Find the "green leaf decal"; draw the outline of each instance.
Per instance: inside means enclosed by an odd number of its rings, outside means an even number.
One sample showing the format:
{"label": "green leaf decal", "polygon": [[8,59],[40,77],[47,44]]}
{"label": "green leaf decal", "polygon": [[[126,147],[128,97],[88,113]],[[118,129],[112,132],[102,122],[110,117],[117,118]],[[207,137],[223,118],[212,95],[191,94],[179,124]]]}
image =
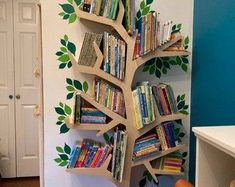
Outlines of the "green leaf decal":
{"label": "green leaf decal", "polygon": [[183,157],[187,157],[187,152],[183,152],[182,155]]}
{"label": "green leaf decal", "polygon": [[145,5],[145,0],[142,0],[140,4],[140,9],[143,10],[145,8],[146,4]]}
{"label": "green leaf decal", "polygon": [[62,8],[64,11],[65,12],[69,14],[76,12],[75,11],[72,5],[68,4],[59,4]]}
{"label": "green leaf decal", "polygon": [[81,4],[81,0],[74,0],[77,6],[79,6]]}
{"label": "green leaf decal", "polygon": [[104,132],[103,137],[106,143],[109,143],[109,139],[110,139],[108,134],[106,132],[105,134]]}
{"label": "green leaf decal", "polygon": [[83,90],[86,94],[88,90],[88,84],[85,80],[83,83]]}
{"label": "green leaf decal", "polygon": [[146,0],[147,5],[150,5],[153,1],[154,0]]}
{"label": "green leaf decal", "polygon": [[68,68],[71,68],[72,66],[72,64],[70,60],[67,65]]}
{"label": "green leaf decal", "polygon": [[65,122],[59,121],[55,124],[60,125],[61,125]]}
{"label": "green leaf decal", "polygon": [[179,137],[183,138],[185,136],[185,132],[184,134],[183,132],[179,134]]}
{"label": "green leaf decal", "polygon": [[69,106],[65,104],[65,112],[67,115],[71,115],[72,111],[70,107]]}
{"label": "green leaf decal", "polygon": [[178,55],[176,58],[176,61],[179,66],[180,64],[181,66],[181,59]]}
{"label": "green leaf decal", "polygon": [[65,116],[60,116],[59,115],[58,120],[63,121],[65,118]]}
{"label": "green leaf decal", "polygon": [[189,44],[189,37],[187,36],[184,41],[184,44],[187,45]]}
{"label": "green leaf decal", "polygon": [[69,23],[74,23],[76,21],[77,17],[78,16],[74,13],[70,15],[69,19]]}
{"label": "green leaf decal", "polygon": [[186,112],[188,111],[182,110],[179,112],[185,115],[188,115],[190,113]]}
{"label": "green leaf decal", "polygon": [[64,20],[68,19],[70,15],[68,14],[64,15],[63,18]]}
{"label": "green leaf decal", "polygon": [[185,100],[185,98],[186,94],[182,94],[184,95],[180,96],[180,100]]}
{"label": "green leaf decal", "polygon": [[62,56],[64,53],[60,51],[55,54],[58,56]]}
{"label": "green leaf decal", "polygon": [[64,12],[60,12],[59,15],[60,16],[64,16],[66,14]]}
{"label": "green leaf decal", "polygon": [[60,164],[58,165],[62,167],[67,166],[68,162],[69,161],[64,161],[60,163]]}
{"label": "green leaf decal", "polygon": [[64,106],[62,102],[61,103],[60,101],[59,106],[63,108]]}
{"label": "green leaf decal", "polygon": [[71,151],[71,149],[65,142],[64,148],[64,152],[69,155],[70,155]]}
{"label": "green leaf decal", "polygon": [[74,92],[72,93],[67,94],[66,100],[67,99],[68,100],[73,98]]}
{"label": "green leaf decal", "polygon": [[59,65],[59,69],[64,69],[66,67],[66,63],[63,63]]}
{"label": "green leaf decal", "polygon": [[65,47],[61,47],[60,50],[65,53],[67,53],[67,49]]}
{"label": "green leaf decal", "polygon": [[155,75],[156,77],[160,78],[161,76],[161,72],[157,69],[156,68]]}
{"label": "green leaf decal", "polygon": [[69,130],[69,129],[66,124],[63,124],[60,129],[60,133],[63,134],[68,132]]}
{"label": "green leaf decal", "polygon": [[145,72],[149,71],[150,66],[145,66],[143,70],[143,72]]}
{"label": "green leaf decal", "polygon": [[65,115],[65,113],[63,109],[59,107],[55,107],[55,111],[60,115]]}
{"label": "green leaf decal", "polygon": [[76,49],[76,47],[73,43],[69,42],[68,43],[67,47],[70,52],[74,55],[75,55]]}
{"label": "green leaf decal", "polygon": [[73,2],[73,0],[67,0],[71,5]]}
{"label": "green leaf decal", "polygon": [[73,85],[73,83],[72,79],[66,78],[66,80],[67,84],[72,85]]}
{"label": "green leaf decal", "polygon": [[60,39],[62,40],[60,41],[63,46],[66,46],[66,41],[64,39]]}
{"label": "green leaf decal", "polygon": [[65,54],[61,56],[57,59],[62,62],[66,62],[70,60],[69,56],[66,54]]}
{"label": "green leaf decal", "polygon": [[61,158],[57,158],[53,160],[56,162],[59,163],[63,160]]}
{"label": "green leaf decal", "polygon": [[70,92],[75,91],[75,88],[72,86],[67,86],[66,89]]}
{"label": "green leaf decal", "polygon": [[63,148],[58,146],[57,148],[56,146],[56,150],[60,153],[64,153],[64,152]]}
{"label": "green leaf decal", "polygon": [[183,57],[182,59],[183,63],[188,64],[189,62],[187,58]]}
{"label": "green leaf decal", "polygon": [[64,35],[64,39],[67,43],[68,40],[68,36],[66,35]]}
{"label": "green leaf decal", "polygon": [[150,75],[154,74],[154,73],[156,69],[155,65],[151,66],[151,67],[149,71]]}
{"label": "green leaf decal", "polygon": [[65,154],[59,154],[60,158],[65,161],[70,159],[68,157],[66,154]]}
{"label": "green leaf decal", "polygon": [[136,15],[139,20],[141,17],[141,11],[139,9]]}
{"label": "green leaf decal", "polygon": [[143,17],[144,16],[148,14],[150,10],[150,6],[148,6],[144,8],[142,12]]}
{"label": "green leaf decal", "polygon": [[186,73],[188,68],[186,64],[182,64],[181,66],[184,71],[185,71]]}
{"label": "green leaf decal", "polygon": [[82,85],[79,81],[75,80],[74,81],[74,85],[76,89],[81,90],[82,90]]}
{"label": "green leaf decal", "polygon": [[178,110],[180,110],[184,107],[185,103],[185,101],[183,101],[179,102],[179,104],[177,106]]}

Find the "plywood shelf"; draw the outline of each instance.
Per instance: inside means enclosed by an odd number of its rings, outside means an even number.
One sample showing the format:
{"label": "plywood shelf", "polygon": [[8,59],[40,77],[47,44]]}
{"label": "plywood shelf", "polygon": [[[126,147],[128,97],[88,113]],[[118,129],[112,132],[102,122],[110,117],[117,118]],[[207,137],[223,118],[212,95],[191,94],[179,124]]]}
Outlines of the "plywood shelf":
{"label": "plywood shelf", "polygon": [[[152,123],[139,130],[136,129],[135,125],[134,106],[132,96],[132,89],[131,89],[135,73],[139,67],[148,61],[154,58],[161,57],[186,56],[190,55],[190,53],[186,51],[166,51],[166,49],[183,38],[180,36],[175,38],[151,52],[137,59],[132,60],[135,48],[135,44],[136,40],[135,36],[130,36],[123,26],[122,22],[124,14],[124,8],[121,0],[119,0],[119,12],[116,20],[112,20],[105,17],[99,16],[82,11],[78,7],[74,5],[77,17],[92,22],[109,26],[116,30],[119,35],[127,43],[126,70],[125,80],[120,80],[102,70],[101,68],[104,56],[96,43],[93,44],[97,58],[95,65],[92,67],[78,64],[79,63],[72,54],[68,54],[73,65],[73,69],[75,73],[79,72],[91,75],[97,76],[120,88],[123,92],[126,109],[126,118],[125,118],[99,103],[94,100],[96,99],[87,94],[81,93],[81,98],[85,100],[111,119],[110,123],[104,124],[84,124],[74,125],[71,118],[66,119],[68,126],[76,128],[80,130],[92,130],[97,131],[98,136],[114,128],[116,125],[121,124],[125,125],[128,136],[126,155],[123,178],[123,182],[120,183],[113,179],[111,172],[107,170],[108,165],[106,164],[110,161],[111,157],[110,155],[109,160],[104,165],[99,168],[72,168],[67,169],[68,172],[75,173],[98,176],[104,176],[119,187],[126,187],[130,186],[131,172],[132,168],[143,164],[151,174],[156,181],[156,174],[173,175],[177,175],[177,173],[165,172],[152,167],[150,163],[152,161],[168,154],[186,148],[185,144],[178,145],[165,151],[162,151],[157,155],[141,160],[134,162],[132,161],[133,151],[136,139],[143,135],[163,122],[181,119],[183,119],[187,116],[179,113],[165,116],[160,116],[159,112],[156,108],[156,120]],[[179,173],[180,176],[183,173]]]}
{"label": "plywood shelf", "polygon": [[175,147],[171,148],[170,148],[164,151],[160,151],[159,154],[152,156],[148,157],[148,158],[137,161],[132,161],[132,167],[139,166],[139,165],[143,165],[149,162],[162,157],[169,154],[182,149],[186,148],[186,145],[184,144],[180,144]]}
{"label": "plywood shelf", "polygon": [[171,172],[158,169],[153,169],[153,171],[155,174],[162,175],[169,175],[176,176],[179,175],[177,176],[184,175],[184,173],[182,172]]}

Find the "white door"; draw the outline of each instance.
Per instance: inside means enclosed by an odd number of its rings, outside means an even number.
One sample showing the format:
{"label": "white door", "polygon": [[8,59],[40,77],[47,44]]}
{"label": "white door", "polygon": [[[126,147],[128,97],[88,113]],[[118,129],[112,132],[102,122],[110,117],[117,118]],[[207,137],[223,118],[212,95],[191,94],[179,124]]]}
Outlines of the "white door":
{"label": "white door", "polygon": [[15,121],[14,94],[15,96],[14,89],[14,63],[13,58],[14,54],[13,47],[13,6],[11,0],[0,0],[0,71],[1,69],[0,76],[0,172],[3,177],[16,177],[15,139]]}
{"label": "white door", "polygon": [[38,65],[38,25],[39,25],[36,12],[37,8],[36,0],[13,0],[14,14],[14,49],[15,57],[14,61],[15,67],[15,92],[16,98],[15,102],[16,118],[16,141],[17,173],[17,177],[32,176],[39,176],[39,154],[38,137],[39,121],[34,115],[35,108],[39,101],[39,92],[38,87],[39,83],[39,79],[35,78],[34,72]]}

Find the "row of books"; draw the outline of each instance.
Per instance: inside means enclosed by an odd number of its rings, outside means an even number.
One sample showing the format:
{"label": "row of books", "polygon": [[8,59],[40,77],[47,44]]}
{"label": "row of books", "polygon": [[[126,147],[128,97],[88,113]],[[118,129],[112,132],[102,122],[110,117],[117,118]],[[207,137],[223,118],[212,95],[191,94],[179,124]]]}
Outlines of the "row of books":
{"label": "row of books", "polygon": [[111,85],[105,81],[101,79],[96,77],[94,80],[93,84],[94,86],[93,91],[93,95],[96,101],[108,108],[116,113],[120,114],[121,116],[125,117],[125,105],[123,93],[117,88]]}
{"label": "row of books", "polygon": [[120,0],[82,0],[81,4],[80,9],[86,12],[94,14],[98,16],[100,16],[107,17],[107,18],[115,20],[117,16],[118,5],[118,1]]}
{"label": "row of books", "polygon": [[96,42],[96,44],[100,47],[102,41],[103,35],[104,34],[98,34],[90,32],[86,32],[85,35],[82,46],[78,61],[79,64],[82,65],[89,66],[93,67],[95,64],[97,58],[95,50],[93,46],[93,43]]}
{"label": "row of books", "polygon": [[177,105],[174,94],[172,87],[170,85],[162,83],[161,83],[157,85],[153,85],[152,88],[153,95],[155,99],[160,115],[168,115],[173,113],[177,113],[178,111]]}
{"label": "row of books", "polygon": [[172,29],[173,23],[171,20],[166,22],[162,24],[158,19],[159,15],[157,12],[151,12],[144,16],[142,17],[138,20],[137,25],[138,33],[136,39],[135,54],[135,58],[137,58],[157,49],[160,46],[170,41],[172,37]]}
{"label": "row of books", "polygon": [[143,137],[140,138],[136,140],[134,147],[133,156],[133,161],[139,160],[145,158],[149,156],[152,156],[158,154],[160,150],[160,142],[157,138],[156,134],[150,134],[150,135]]}
{"label": "row of books", "polygon": [[122,0],[124,6],[125,12],[123,22],[123,24],[126,29],[130,35],[133,35],[135,33],[136,27],[136,17],[135,19],[136,13],[135,6],[136,0]]}
{"label": "row of books", "polygon": [[74,123],[78,125],[78,124],[82,123],[101,124],[106,124],[107,116],[103,113],[97,109],[95,108],[91,105],[82,100],[80,95],[76,95],[75,100],[75,106],[74,119]]}
{"label": "row of books", "polygon": [[69,160],[68,168],[79,168],[83,167],[88,168],[96,168],[102,166],[102,165],[105,161],[109,155],[112,151],[112,146],[108,145],[109,144],[103,145],[102,143],[98,142],[89,139],[85,139],[81,142],[83,143],[77,143],[74,147],[72,151],[71,156]]}
{"label": "row of books", "polygon": [[114,138],[113,152],[112,159],[112,170],[111,168],[112,175],[114,178],[120,182],[122,182],[123,178],[123,174],[125,157],[127,144],[127,134],[125,130],[121,128],[118,127],[115,129]]}
{"label": "row of books", "polygon": [[103,56],[104,54],[103,70],[108,73],[109,73],[119,79],[124,80],[125,76],[126,58],[126,43],[121,39],[117,36],[112,35],[106,32],[104,32],[103,37]]}
{"label": "row of books", "polygon": [[173,172],[180,173],[181,172],[182,164],[182,154],[178,152],[173,152],[175,153],[172,153],[161,158],[160,163],[159,169],[165,171],[169,172]]}
{"label": "row of books", "polygon": [[137,58],[144,55],[149,52],[155,50],[159,46],[160,30],[160,21],[158,20],[158,16],[157,12],[151,12],[146,15],[147,16],[142,16],[138,22],[136,23],[137,25],[138,32],[136,40],[135,54],[135,58]]}
{"label": "row of books", "polygon": [[168,121],[170,122],[166,122],[162,123],[156,127],[156,129],[157,135],[160,141],[161,146],[161,150],[165,151],[166,150],[170,148],[177,147],[175,146],[179,143],[178,142],[175,137],[174,128],[174,122],[172,121]]}
{"label": "row of books", "polygon": [[154,106],[153,102],[152,91],[152,87],[148,81],[144,81],[146,82],[143,82],[134,90],[132,92],[134,106],[134,110],[136,121],[136,128],[139,129],[143,128],[145,125],[149,124],[155,120]]}

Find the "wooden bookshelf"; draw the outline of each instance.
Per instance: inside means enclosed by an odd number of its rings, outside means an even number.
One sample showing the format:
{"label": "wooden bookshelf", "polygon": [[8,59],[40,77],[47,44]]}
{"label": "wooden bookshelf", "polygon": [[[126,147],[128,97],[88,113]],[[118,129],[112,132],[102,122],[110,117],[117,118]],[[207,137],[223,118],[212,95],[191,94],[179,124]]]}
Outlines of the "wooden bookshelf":
{"label": "wooden bookshelf", "polygon": [[156,120],[152,123],[139,130],[136,129],[135,123],[134,109],[131,86],[137,69],[148,61],[153,58],[160,57],[187,56],[191,54],[186,51],[165,51],[165,49],[182,39],[182,37],[177,37],[153,51],[137,59],[133,59],[136,39],[135,37],[129,35],[123,26],[122,21],[124,13],[124,7],[121,0],[119,2],[119,11],[117,20],[113,20],[85,12],[74,5],[77,16],[81,19],[105,25],[112,27],[127,44],[126,71],[125,80],[122,81],[107,73],[102,70],[101,66],[103,59],[103,55],[96,43],[93,44],[97,58],[95,65],[93,67],[87,66],[79,65],[73,54],[69,54],[71,62],[73,63],[73,71],[97,76],[120,88],[123,92],[126,109],[126,118],[123,117],[95,101],[95,99],[87,94],[81,93],[81,98],[88,102],[100,111],[112,119],[108,124],[82,124],[78,125],[74,124],[72,119],[66,119],[68,126],[81,130],[92,130],[97,131],[98,136],[114,128],[116,125],[121,124],[125,125],[128,136],[125,164],[122,183],[117,182],[112,176],[111,172],[106,169],[111,158],[109,156],[104,165],[99,168],[79,168],[67,169],[68,172],[75,173],[98,176],[104,176],[119,187],[126,187],[130,186],[131,174],[131,168],[141,165],[144,165],[148,171],[152,174],[153,178],[157,181],[156,174],[173,175],[180,175],[183,173],[177,173],[167,172],[152,168],[150,163],[151,161],[171,153],[182,149],[186,147],[186,144],[178,145],[165,151],[162,151],[158,154],[149,158],[134,162],[132,160],[133,150],[136,139],[163,122],[180,119],[184,119],[186,116],[182,114],[174,114],[163,116],[160,115],[157,109]]}

